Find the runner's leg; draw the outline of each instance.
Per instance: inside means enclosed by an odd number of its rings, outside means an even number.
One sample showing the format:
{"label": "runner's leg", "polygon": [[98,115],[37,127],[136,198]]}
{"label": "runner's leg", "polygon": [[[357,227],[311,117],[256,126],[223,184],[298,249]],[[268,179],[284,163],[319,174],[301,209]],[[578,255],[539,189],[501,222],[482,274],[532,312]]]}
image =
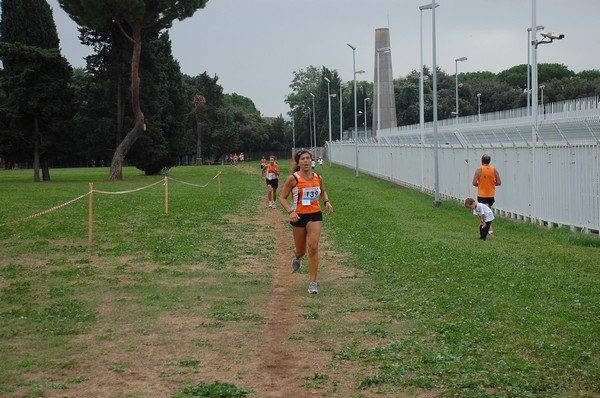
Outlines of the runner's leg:
{"label": "runner's leg", "polygon": [[309,256],[308,260],[309,272],[309,278],[311,282],[316,282],[317,278],[318,269],[319,261],[319,243],[322,226],[322,221],[313,221],[308,223],[306,227],[307,237],[307,243]]}
{"label": "runner's leg", "polygon": [[294,240],[295,247],[294,254],[298,259],[304,256],[306,252],[307,240],[307,229],[302,227],[292,227],[293,236]]}

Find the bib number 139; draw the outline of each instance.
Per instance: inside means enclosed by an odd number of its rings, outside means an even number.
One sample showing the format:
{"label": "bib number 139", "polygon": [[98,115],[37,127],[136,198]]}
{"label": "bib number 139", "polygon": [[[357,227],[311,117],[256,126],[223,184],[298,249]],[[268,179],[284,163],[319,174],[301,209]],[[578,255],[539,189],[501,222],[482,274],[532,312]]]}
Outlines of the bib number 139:
{"label": "bib number 139", "polygon": [[318,200],[320,193],[320,188],[318,187],[313,187],[309,188],[304,188],[303,190],[302,201],[302,205],[305,206],[310,206],[311,202]]}

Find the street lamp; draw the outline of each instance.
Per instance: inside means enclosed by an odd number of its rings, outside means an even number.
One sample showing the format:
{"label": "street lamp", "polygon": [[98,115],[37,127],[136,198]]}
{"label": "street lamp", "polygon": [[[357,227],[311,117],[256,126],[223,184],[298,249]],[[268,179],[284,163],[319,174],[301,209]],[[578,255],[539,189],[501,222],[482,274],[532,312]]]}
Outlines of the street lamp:
{"label": "street lamp", "polygon": [[311,111],[311,107],[305,107],[308,109],[309,129],[309,134],[310,146],[312,149],[312,130]]}
{"label": "street lamp", "polygon": [[480,113],[481,97],[481,93],[478,93],[477,96],[478,112],[478,122],[480,122]]}
{"label": "street lamp", "polygon": [[340,124],[340,142],[342,142],[343,138],[343,99],[342,90],[343,88],[341,82],[340,85],[340,91],[339,104]]}
{"label": "street lamp", "polygon": [[424,91],[423,58],[423,25],[422,18],[424,10],[429,10],[435,7],[437,8],[440,4],[434,3],[430,4],[426,4],[419,7],[420,13],[420,70],[419,93],[419,107],[420,121],[421,143],[421,190],[424,186]]}
{"label": "street lamp", "polygon": [[358,124],[357,115],[358,117],[357,110],[357,97],[356,76],[357,72],[356,71],[355,57],[356,47],[349,43],[346,44],[352,49],[353,55],[353,63],[354,83],[353,81],[354,89],[354,125],[355,147],[355,158],[356,156],[355,165],[355,170],[356,176],[359,176],[359,165],[358,160],[359,162],[358,151],[357,128]]}
{"label": "street lamp", "polygon": [[296,148],[295,141],[295,120],[293,114],[292,115],[292,123],[293,141],[293,147],[292,154],[296,153],[295,152],[295,146]]}
{"label": "street lamp", "polygon": [[365,140],[367,137],[367,102],[371,99],[368,97],[364,99],[364,124]]}
{"label": "street lamp", "polygon": [[328,156],[330,167],[331,165],[331,146],[332,136],[331,115],[331,98],[332,96],[336,96],[336,94],[330,94],[330,81],[331,80],[326,77],[324,77],[324,81],[325,79],[327,83],[328,93],[328,110],[329,132],[329,139],[328,152]]}
{"label": "street lamp", "polygon": [[532,22],[531,31],[533,35],[531,42],[533,58],[532,63],[533,67],[532,72],[532,88],[537,88],[531,90],[532,98],[532,141],[535,142],[538,140],[538,89],[537,91],[538,83],[537,60],[537,48],[539,44],[547,44],[551,43],[555,40],[561,40],[566,35],[542,31],[540,33],[543,38],[542,40],[537,40],[537,32],[533,32],[536,27],[536,0],[532,0]]}
{"label": "street lamp", "polygon": [[466,61],[468,57],[461,57],[456,59],[455,60],[455,67],[456,65],[455,74],[455,82],[456,112],[456,123],[458,126],[459,118],[459,107],[458,86],[458,62]]}
{"label": "street lamp", "polygon": [[[531,32],[532,30],[530,26],[527,30],[527,86],[526,90],[527,104],[527,116],[529,116],[531,111],[531,85],[530,81],[531,77],[531,65],[530,56],[531,52],[530,50]],[[536,26],[536,31],[543,30],[545,26],[540,25]]]}
{"label": "street lamp", "polygon": [[541,107],[543,118],[545,118],[544,100],[543,93],[545,86],[543,84],[539,86],[539,88],[541,92]]}
{"label": "street lamp", "polygon": [[380,55],[390,53],[391,49],[390,47],[386,47],[377,49],[377,126],[376,133],[378,136],[381,124],[380,122],[381,114],[380,109],[381,111],[380,98],[381,100],[380,91],[380,71],[381,73],[380,64]]}
{"label": "street lamp", "polygon": [[438,128],[437,90],[437,75],[436,52],[436,31],[435,14],[436,4],[434,0],[432,0],[431,6],[432,14],[432,61],[433,83],[433,122],[434,144],[434,162],[435,178],[434,187],[435,193],[433,206],[438,207],[441,205],[439,189],[439,168],[438,149],[439,145]]}
{"label": "street lamp", "polygon": [[317,139],[316,130],[316,116],[315,109],[316,111],[315,102],[315,95],[312,93],[309,94],[312,96],[313,106],[313,130],[314,138],[313,142],[314,144],[313,159],[316,158]]}

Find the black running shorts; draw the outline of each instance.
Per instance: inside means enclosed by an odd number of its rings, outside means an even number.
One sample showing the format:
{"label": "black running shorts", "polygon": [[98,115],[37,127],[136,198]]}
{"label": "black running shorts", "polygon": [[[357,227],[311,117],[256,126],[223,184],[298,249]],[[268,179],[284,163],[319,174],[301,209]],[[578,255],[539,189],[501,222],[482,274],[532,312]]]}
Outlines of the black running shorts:
{"label": "black running shorts", "polygon": [[314,213],[302,214],[298,214],[299,218],[299,220],[295,223],[290,222],[290,224],[294,227],[306,228],[307,223],[311,222],[322,221],[322,212],[321,211]]}

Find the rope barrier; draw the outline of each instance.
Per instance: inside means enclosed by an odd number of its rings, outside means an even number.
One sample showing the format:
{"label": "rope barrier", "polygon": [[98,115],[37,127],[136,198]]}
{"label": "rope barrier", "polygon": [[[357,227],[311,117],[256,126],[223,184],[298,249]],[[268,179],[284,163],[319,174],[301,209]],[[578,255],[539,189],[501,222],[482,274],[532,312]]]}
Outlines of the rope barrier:
{"label": "rope barrier", "polygon": [[111,191],[93,190],[93,192],[101,194],[118,195],[122,194],[126,194],[140,191],[149,188],[158,184],[162,182],[166,182],[164,178],[149,185],[131,190],[125,191],[117,191],[115,192]]}
{"label": "rope barrier", "polygon": [[[13,224],[41,216],[52,212],[69,205],[88,196],[89,196],[89,209],[88,246],[91,246],[92,242],[92,201],[93,193],[112,195],[117,195],[133,193],[152,187],[162,182],[165,187],[165,214],[168,214],[168,187],[169,177],[167,172],[164,178],[146,186],[125,191],[109,191],[97,190],[93,188],[93,183],[90,183],[90,188],[88,192],[76,198],[64,203],[23,218],[0,224],[2,226]],[[172,180],[190,186],[202,188],[207,187],[210,183],[216,179],[218,179],[219,187],[219,196],[221,193],[221,187],[220,180],[221,172],[219,171],[209,182],[203,185],[195,184],[170,178]]]}
{"label": "rope barrier", "polygon": [[51,208],[23,218],[16,220],[11,221],[0,225],[1,226],[9,225],[15,223],[23,221],[41,216],[50,213],[75,202],[82,199],[90,194],[90,192],[88,192],[76,198],[62,204],[55,206]]}
{"label": "rope barrier", "polygon": [[203,185],[194,184],[176,179],[171,176],[169,176],[169,180],[172,181],[178,182],[189,186],[201,188],[205,188],[206,187],[217,178],[219,177],[220,173],[219,173],[213,177],[209,182]]}

